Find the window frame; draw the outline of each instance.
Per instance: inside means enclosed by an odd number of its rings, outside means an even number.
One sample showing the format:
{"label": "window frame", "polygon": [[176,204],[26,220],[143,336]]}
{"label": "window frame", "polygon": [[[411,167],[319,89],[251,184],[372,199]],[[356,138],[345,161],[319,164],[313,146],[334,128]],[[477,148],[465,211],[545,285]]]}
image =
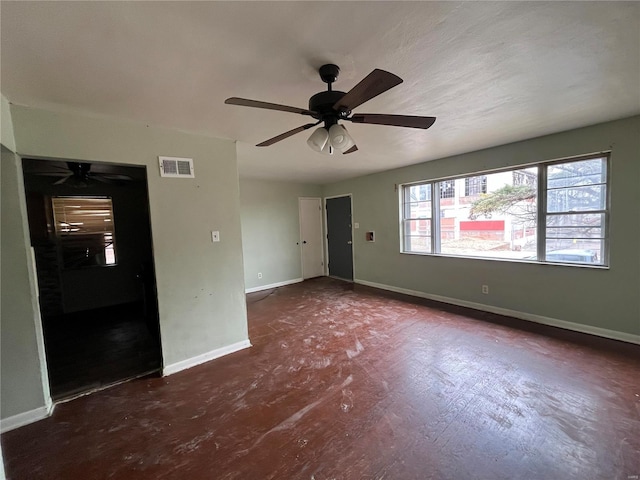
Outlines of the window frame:
{"label": "window frame", "polygon": [[[405,253],[420,254],[429,254],[433,253],[433,237],[434,227],[433,206],[433,198],[434,194],[433,189],[433,185],[429,185],[429,198],[425,198],[424,200],[409,201],[405,198],[409,196],[408,190],[401,189],[400,207],[402,216],[404,221],[401,224],[401,248],[403,252],[407,247],[407,237],[420,237],[429,238],[430,252],[424,252],[408,251]],[[410,205],[413,203],[419,203],[422,202],[431,202],[431,217],[412,217],[404,218],[408,208],[410,212]],[[417,222],[419,221],[427,221],[429,225],[428,229],[429,235],[409,235],[404,232],[410,231],[410,222]],[[409,187],[413,186],[428,185],[425,183],[420,183],[418,184],[408,185]]]}
{"label": "window frame", "polygon": [[[51,203],[53,226],[53,231],[61,260],[63,270],[75,270],[89,268],[96,268],[114,267],[119,264],[116,243],[115,223],[113,201],[113,196],[97,195],[56,195],[51,197]],[[58,217],[57,208],[64,208],[64,205],[56,206],[57,201],[65,201],[82,202],[82,200],[102,200],[108,202],[109,210],[110,228],[101,231],[73,233],[71,232],[65,232],[59,228],[64,222]],[[113,263],[108,263],[107,252],[108,247],[105,242],[104,253],[106,263],[102,264],[67,265],[63,259],[65,256],[65,250],[70,250],[69,246],[77,236],[76,242],[85,242],[90,243],[88,239],[92,236],[102,235],[104,238],[108,232],[111,236],[111,241],[110,246],[112,251],[113,259]]]}
{"label": "window frame", "polygon": [[[585,268],[610,269],[610,239],[609,235],[611,207],[611,151],[594,153],[564,158],[516,165],[496,169],[479,171],[463,175],[458,175],[404,183],[397,185],[400,198],[400,254],[461,258],[526,263],[546,264]],[[536,255],[536,259],[523,259],[488,257],[477,255],[459,255],[448,253],[441,253],[440,198],[440,182],[448,182],[498,173],[511,172],[533,167],[537,167]],[[604,197],[604,208],[596,211],[586,211],[582,213],[603,215],[604,222],[602,236],[601,257],[598,264],[547,260],[546,255],[546,249],[547,219],[550,212],[547,212],[548,174],[549,166],[598,159],[603,159],[605,174],[605,180],[603,184],[606,190]],[[408,219],[404,218],[404,196],[405,188],[420,185],[430,185],[431,197],[431,252],[415,252],[405,250],[405,223]],[[564,213],[573,213],[569,212],[551,212],[552,216]]]}

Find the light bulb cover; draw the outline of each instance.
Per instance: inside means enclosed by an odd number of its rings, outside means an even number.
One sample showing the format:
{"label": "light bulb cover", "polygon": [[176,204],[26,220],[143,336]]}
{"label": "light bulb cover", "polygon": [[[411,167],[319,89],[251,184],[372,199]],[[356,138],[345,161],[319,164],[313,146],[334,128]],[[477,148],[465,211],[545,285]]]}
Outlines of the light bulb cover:
{"label": "light bulb cover", "polygon": [[329,132],[329,140],[333,147],[341,151],[346,151],[354,145],[354,141],[343,126],[336,123],[330,127]]}
{"label": "light bulb cover", "polygon": [[308,145],[315,151],[322,152],[325,147],[328,143],[329,137],[329,133],[324,127],[320,127],[314,131],[307,141]]}
{"label": "light bulb cover", "polygon": [[334,149],[330,141],[327,141],[324,147],[321,152],[322,153],[326,155],[333,155],[334,151]]}

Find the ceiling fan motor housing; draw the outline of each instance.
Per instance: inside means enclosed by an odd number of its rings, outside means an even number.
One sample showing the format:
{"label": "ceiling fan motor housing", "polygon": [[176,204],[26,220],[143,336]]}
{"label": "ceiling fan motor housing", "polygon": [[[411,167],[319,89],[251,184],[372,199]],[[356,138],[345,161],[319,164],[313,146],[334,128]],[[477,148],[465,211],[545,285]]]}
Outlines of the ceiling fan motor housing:
{"label": "ceiling fan motor housing", "polygon": [[337,91],[323,91],[312,96],[309,101],[309,110],[318,113],[318,120],[324,121],[327,128],[336,123],[340,119],[346,118],[351,112],[349,111],[337,111],[332,108],[345,94],[345,92]]}
{"label": "ceiling fan motor housing", "polygon": [[91,167],[91,163],[79,162],[66,162],[69,169],[73,174],[76,178],[84,180],[88,179]]}

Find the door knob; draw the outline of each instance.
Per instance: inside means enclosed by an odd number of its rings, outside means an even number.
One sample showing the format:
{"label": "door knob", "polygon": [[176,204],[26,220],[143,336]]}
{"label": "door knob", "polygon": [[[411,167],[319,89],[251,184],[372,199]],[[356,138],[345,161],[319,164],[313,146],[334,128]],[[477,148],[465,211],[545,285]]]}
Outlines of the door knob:
{"label": "door knob", "polygon": [[347,244],[351,245],[352,243],[352,241],[348,241]]}
{"label": "door knob", "polygon": [[303,244],[307,244],[307,242],[305,241],[303,241]]}

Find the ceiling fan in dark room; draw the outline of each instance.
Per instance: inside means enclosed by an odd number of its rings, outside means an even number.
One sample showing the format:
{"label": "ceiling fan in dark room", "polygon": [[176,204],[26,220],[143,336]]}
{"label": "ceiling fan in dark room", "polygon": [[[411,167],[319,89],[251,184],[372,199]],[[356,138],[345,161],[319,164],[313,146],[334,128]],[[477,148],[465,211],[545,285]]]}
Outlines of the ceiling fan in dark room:
{"label": "ceiling fan in dark room", "polygon": [[309,100],[309,108],[306,109],[242,98],[232,97],[225,100],[226,104],[274,110],[304,115],[313,118],[316,122],[303,125],[257,144],[260,147],[269,146],[303,131],[324,123],[324,125],[315,130],[306,142],[315,151],[327,154],[333,154],[335,150],[347,155],[358,150],[354,140],[340,122],[347,122],[427,129],[433,125],[436,117],[386,114],[352,113],[355,108],[403,82],[401,78],[387,71],[375,69],[348,92],[332,90],[332,84],[337,80],[340,70],[338,66],[333,64],[326,64],[319,68],[320,78],[328,85],[328,89],[312,96]]}
{"label": "ceiling fan in dark room", "polygon": [[[92,163],[84,162],[58,162],[30,160],[25,171],[26,175],[31,175],[45,177],[52,177],[52,185],[64,185],[76,188],[82,188],[90,185],[99,183],[120,185],[123,182],[129,182],[135,179],[132,176],[114,172],[97,171],[100,169],[111,168],[101,166],[97,168]],[[117,170],[114,166],[112,169]]]}

